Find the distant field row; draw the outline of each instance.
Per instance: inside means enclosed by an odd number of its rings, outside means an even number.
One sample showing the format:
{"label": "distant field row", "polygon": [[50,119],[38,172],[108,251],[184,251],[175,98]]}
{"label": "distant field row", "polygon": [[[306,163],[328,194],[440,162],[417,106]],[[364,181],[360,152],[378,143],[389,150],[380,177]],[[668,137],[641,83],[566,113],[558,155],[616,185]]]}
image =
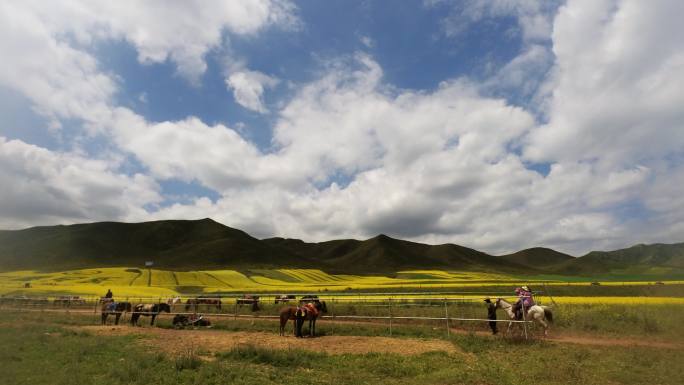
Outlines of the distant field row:
{"label": "distant field row", "polygon": [[[120,296],[139,296],[166,297],[180,294],[225,293],[304,293],[365,291],[386,293],[413,291],[430,292],[449,291],[506,294],[510,292],[510,287],[523,284],[535,285],[538,290],[546,286],[549,290],[568,297],[585,296],[606,297],[628,295],[636,297],[644,296],[655,297],[684,297],[672,285],[681,286],[684,281],[669,281],[657,283],[653,281],[636,281],[627,283],[630,287],[641,286],[645,288],[626,292],[618,287],[626,284],[618,281],[602,281],[598,291],[595,283],[578,281],[576,276],[571,281],[525,278],[488,273],[420,270],[398,272],[394,277],[378,276],[335,275],[314,269],[303,269],[251,270],[243,272],[232,270],[194,271],[172,271],[153,269],[125,268],[97,268],[55,272],[20,271],[0,273],[0,295],[38,295],[71,294],[100,296],[109,288]],[[587,289],[592,286],[591,292]]]}

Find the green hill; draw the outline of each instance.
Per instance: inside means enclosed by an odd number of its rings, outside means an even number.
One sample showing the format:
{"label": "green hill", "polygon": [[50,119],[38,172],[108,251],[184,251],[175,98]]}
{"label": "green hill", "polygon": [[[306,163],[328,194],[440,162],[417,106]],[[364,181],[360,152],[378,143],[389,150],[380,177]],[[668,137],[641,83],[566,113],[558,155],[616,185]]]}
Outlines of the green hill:
{"label": "green hill", "polygon": [[420,269],[434,269],[509,272],[522,272],[528,268],[515,262],[502,261],[491,255],[461,246],[452,244],[430,245],[396,239],[382,234],[363,241],[350,239],[329,241],[317,243],[308,243],[295,239],[272,238],[263,240],[272,245],[286,248],[291,252],[312,259],[320,260],[323,264],[331,266],[334,272],[381,273],[393,273],[401,270]]}
{"label": "green hill", "polygon": [[300,267],[321,269],[329,272],[362,274],[391,273],[403,270],[428,269],[536,274],[587,275],[610,274],[684,275],[684,243],[674,244],[639,245],[626,249],[604,252],[593,252],[578,258],[546,248],[532,248],[499,257],[454,244],[430,245],[396,239],[383,235],[364,240],[345,239],[314,243],[309,243],[296,239],[274,238],[259,240],[242,231],[228,227],[209,219],[198,220],[171,220],[136,223],[105,222],[62,226],[47,226],[11,231],[0,231],[0,270],[36,269],[43,270],[63,270],[77,268],[115,266],[142,266],[145,261],[154,261],[156,267],[180,270],[231,268],[239,269]]}
{"label": "green hill", "polygon": [[547,248],[537,247],[523,250],[510,254],[499,256],[499,258],[506,261],[523,265],[546,272],[552,272],[557,269],[560,265],[576,259],[575,257]]}
{"label": "green hill", "polygon": [[684,274],[684,242],[675,244],[655,244],[649,245],[639,244],[629,248],[612,251],[593,251],[583,256],[556,266],[556,271],[571,274],[586,274],[609,273],[669,275],[670,274]]}
{"label": "green hill", "polygon": [[6,270],[24,268],[55,269],[109,266],[140,266],[150,259],[157,267],[172,268],[212,268],[226,266],[271,266],[276,259],[279,263],[295,266],[303,266],[310,263],[281,249],[276,249],[241,231],[228,227],[209,219],[195,221],[173,220],[138,223],[107,222],[61,226],[38,227],[15,231],[0,231],[0,267]]}

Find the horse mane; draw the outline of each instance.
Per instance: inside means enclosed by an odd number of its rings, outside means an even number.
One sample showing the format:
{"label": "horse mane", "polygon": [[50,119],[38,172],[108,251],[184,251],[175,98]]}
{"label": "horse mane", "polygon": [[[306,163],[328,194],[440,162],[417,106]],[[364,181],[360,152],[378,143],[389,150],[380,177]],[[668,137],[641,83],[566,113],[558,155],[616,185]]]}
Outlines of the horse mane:
{"label": "horse mane", "polygon": [[317,304],[317,309],[322,312],[327,313],[327,307],[325,301],[319,301]]}

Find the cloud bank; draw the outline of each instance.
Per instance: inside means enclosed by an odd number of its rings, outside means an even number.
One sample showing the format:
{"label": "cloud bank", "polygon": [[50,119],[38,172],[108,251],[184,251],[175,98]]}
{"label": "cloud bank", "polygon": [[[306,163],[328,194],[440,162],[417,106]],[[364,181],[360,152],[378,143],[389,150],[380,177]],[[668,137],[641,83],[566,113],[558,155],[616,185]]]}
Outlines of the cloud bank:
{"label": "cloud bank", "polygon": [[[465,77],[445,79],[435,90],[405,90],[389,84],[377,59],[357,51],[334,58],[315,79],[294,85],[292,94],[270,110],[264,103],[264,91],[276,85],[276,78],[244,67],[229,70],[224,81],[238,104],[251,111],[273,114],[271,147],[259,148],[226,123],[207,123],[194,116],[179,120],[154,122],[116,102],[118,75],[104,72],[91,48],[98,41],[122,39],[134,47],[143,66],[170,60],[180,76],[192,83],[207,70],[206,56],[232,36],[254,35],[271,26],[295,30],[299,23],[294,6],[286,2],[215,3],[215,7],[149,2],[132,7],[122,2],[111,4],[71,1],[52,7],[30,2],[0,4],[0,50],[8,55],[0,68],[0,85],[25,95],[36,111],[50,120],[51,131],[59,131],[65,122],[78,120],[81,137],[106,143],[107,153],[96,156],[79,150],[49,149],[0,136],[0,201],[1,227],[15,228],[33,224],[65,223],[104,219],[133,221],[154,219],[210,217],[258,236],[276,235],[316,240],[340,237],[366,237],[381,233],[432,243],[454,242],[496,253],[542,245],[573,253],[624,246],[639,242],[682,241],[684,229],[684,93],[684,50],[678,18],[684,6],[674,1],[572,1],[551,10],[523,1],[474,2],[456,10],[442,22],[447,38],[458,38],[459,31],[447,27],[454,20],[478,21],[505,16],[517,18],[524,44],[519,55],[483,81]],[[197,183],[218,193],[217,200],[198,195],[192,202],[166,202],[159,183],[171,180]],[[530,96],[537,106],[514,104],[505,97],[506,88]],[[141,170],[128,172],[131,161]]]}

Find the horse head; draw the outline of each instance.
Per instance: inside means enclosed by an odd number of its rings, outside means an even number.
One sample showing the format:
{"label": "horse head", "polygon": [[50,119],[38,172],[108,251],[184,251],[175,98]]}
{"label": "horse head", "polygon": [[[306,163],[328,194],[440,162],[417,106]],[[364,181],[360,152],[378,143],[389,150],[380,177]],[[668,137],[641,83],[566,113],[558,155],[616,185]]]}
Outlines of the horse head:
{"label": "horse head", "polygon": [[327,313],[327,307],[325,301],[319,301],[315,303],[316,309],[325,313]]}

